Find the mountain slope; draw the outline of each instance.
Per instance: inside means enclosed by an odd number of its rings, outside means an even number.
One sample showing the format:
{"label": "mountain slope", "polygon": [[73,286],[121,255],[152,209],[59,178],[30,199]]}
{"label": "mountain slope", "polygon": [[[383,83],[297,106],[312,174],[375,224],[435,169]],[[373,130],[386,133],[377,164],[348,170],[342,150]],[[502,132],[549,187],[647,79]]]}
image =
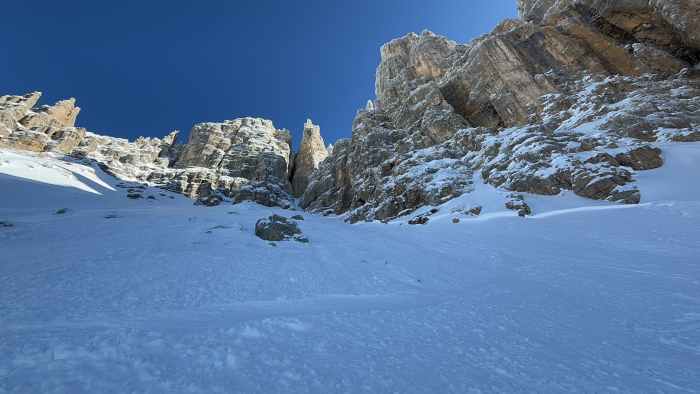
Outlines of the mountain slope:
{"label": "mountain slope", "polygon": [[[0,392],[378,392],[557,391],[688,392],[696,389],[700,374],[691,367],[700,361],[699,309],[700,187],[687,180],[700,165],[700,144],[692,143],[665,147],[665,167],[644,173],[637,181],[650,191],[640,205],[623,206],[589,200],[570,194],[555,197],[527,196],[536,214],[524,220],[502,206],[503,192],[481,183],[474,192],[448,202],[423,226],[408,226],[405,221],[349,225],[337,218],[306,214],[301,226],[310,243],[280,242],[273,246],[253,236],[255,220],[285,211],[249,203],[204,208],[179,195],[148,188],[136,190],[145,198],[127,199],[128,186],[95,168],[53,156],[0,150],[0,221],[12,227],[0,226]],[[473,197],[495,203],[475,218],[451,210],[471,206]]]}

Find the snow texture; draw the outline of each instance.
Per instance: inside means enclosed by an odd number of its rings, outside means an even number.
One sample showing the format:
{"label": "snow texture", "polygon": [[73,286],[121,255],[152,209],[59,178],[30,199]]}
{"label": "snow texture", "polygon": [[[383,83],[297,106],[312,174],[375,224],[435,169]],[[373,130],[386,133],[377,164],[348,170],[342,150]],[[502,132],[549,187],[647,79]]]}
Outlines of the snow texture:
{"label": "snow texture", "polygon": [[[557,196],[525,195],[536,215],[523,219],[502,207],[505,192],[488,185],[475,173],[471,192],[444,203],[425,226],[407,226],[407,219],[347,225],[340,217],[305,214],[299,224],[310,243],[281,242],[273,246],[253,235],[256,220],[284,210],[247,203],[210,207],[196,206],[184,196],[113,179],[95,166],[52,156],[0,150],[0,221],[8,226],[0,226],[0,393],[55,392],[59,393],[400,392],[697,392],[700,379],[700,299],[700,184],[695,181],[700,163],[700,143],[663,145],[665,166],[637,174],[637,184],[646,191],[642,204],[625,206],[585,199],[566,191]],[[476,203],[484,207],[479,217],[463,213]],[[126,198],[129,186],[144,198]]]}

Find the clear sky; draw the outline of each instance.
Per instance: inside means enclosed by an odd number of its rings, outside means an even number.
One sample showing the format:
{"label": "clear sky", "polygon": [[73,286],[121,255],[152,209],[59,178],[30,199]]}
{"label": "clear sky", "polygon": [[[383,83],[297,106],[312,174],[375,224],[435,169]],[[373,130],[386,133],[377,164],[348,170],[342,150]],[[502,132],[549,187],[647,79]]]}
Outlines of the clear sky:
{"label": "clear sky", "polygon": [[379,61],[379,48],[383,43],[412,31],[429,29],[459,42],[465,42],[492,29],[501,19],[516,17],[516,0],[332,0],[282,1],[166,0],[116,1],[74,0],[70,1],[18,0],[3,3],[3,39],[0,48],[0,94],[21,94],[36,90],[45,92],[41,103],[50,104],[59,99],[75,96],[81,109],[78,125],[98,133],[134,139],[137,135],[162,136],[174,128],[188,132],[194,123],[254,116],[272,119],[276,126],[290,129],[298,141],[306,117],[318,123],[327,142],[350,136],[351,121],[356,111],[374,96],[374,74]]}

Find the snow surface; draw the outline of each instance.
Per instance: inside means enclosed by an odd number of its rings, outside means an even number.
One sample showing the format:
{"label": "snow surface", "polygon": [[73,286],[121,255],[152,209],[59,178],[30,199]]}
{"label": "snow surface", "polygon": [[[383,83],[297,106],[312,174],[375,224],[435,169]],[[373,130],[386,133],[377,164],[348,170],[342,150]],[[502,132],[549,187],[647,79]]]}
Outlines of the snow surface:
{"label": "snow surface", "polygon": [[[409,226],[405,222],[348,224],[337,218],[306,214],[300,226],[311,243],[279,242],[274,246],[253,236],[255,220],[275,213],[291,216],[294,212],[248,204],[194,207],[189,199],[156,189],[143,192],[157,199],[128,199],[119,181],[88,165],[49,156],[0,151],[0,222],[13,224],[0,229],[0,393],[49,392],[71,393],[388,392],[698,392],[700,383],[700,211],[700,143],[663,146],[666,166],[636,175],[645,198],[639,206],[622,206],[588,200],[567,193],[554,197],[525,195],[536,216],[524,219],[503,208],[503,193],[475,179],[474,191],[444,204],[426,226]],[[483,215],[471,218],[459,211],[482,204]]]}

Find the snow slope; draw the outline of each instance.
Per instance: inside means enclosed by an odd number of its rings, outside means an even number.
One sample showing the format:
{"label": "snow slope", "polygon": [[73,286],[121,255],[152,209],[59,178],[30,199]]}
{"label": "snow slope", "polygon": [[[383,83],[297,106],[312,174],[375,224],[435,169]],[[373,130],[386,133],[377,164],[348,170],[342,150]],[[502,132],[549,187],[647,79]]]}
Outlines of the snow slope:
{"label": "snow slope", "polygon": [[[289,216],[291,212],[249,204],[195,207],[189,199],[152,188],[143,192],[156,198],[129,200],[119,181],[88,165],[49,157],[0,150],[0,222],[12,224],[0,228],[0,393],[63,392],[67,393],[368,392],[698,392],[700,385],[700,213],[700,143],[663,146],[667,166],[636,176],[648,192],[640,206],[619,206],[566,194],[555,197],[526,196],[536,215],[525,220],[502,208],[502,192],[481,184],[472,193],[446,203],[426,226],[409,226],[403,221],[349,225],[336,218],[305,214],[301,226],[311,243],[279,242],[275,247],[253,236],[254,221],[275,212]],[[483,215],[453,224],[454,210],[487,200]]]}

